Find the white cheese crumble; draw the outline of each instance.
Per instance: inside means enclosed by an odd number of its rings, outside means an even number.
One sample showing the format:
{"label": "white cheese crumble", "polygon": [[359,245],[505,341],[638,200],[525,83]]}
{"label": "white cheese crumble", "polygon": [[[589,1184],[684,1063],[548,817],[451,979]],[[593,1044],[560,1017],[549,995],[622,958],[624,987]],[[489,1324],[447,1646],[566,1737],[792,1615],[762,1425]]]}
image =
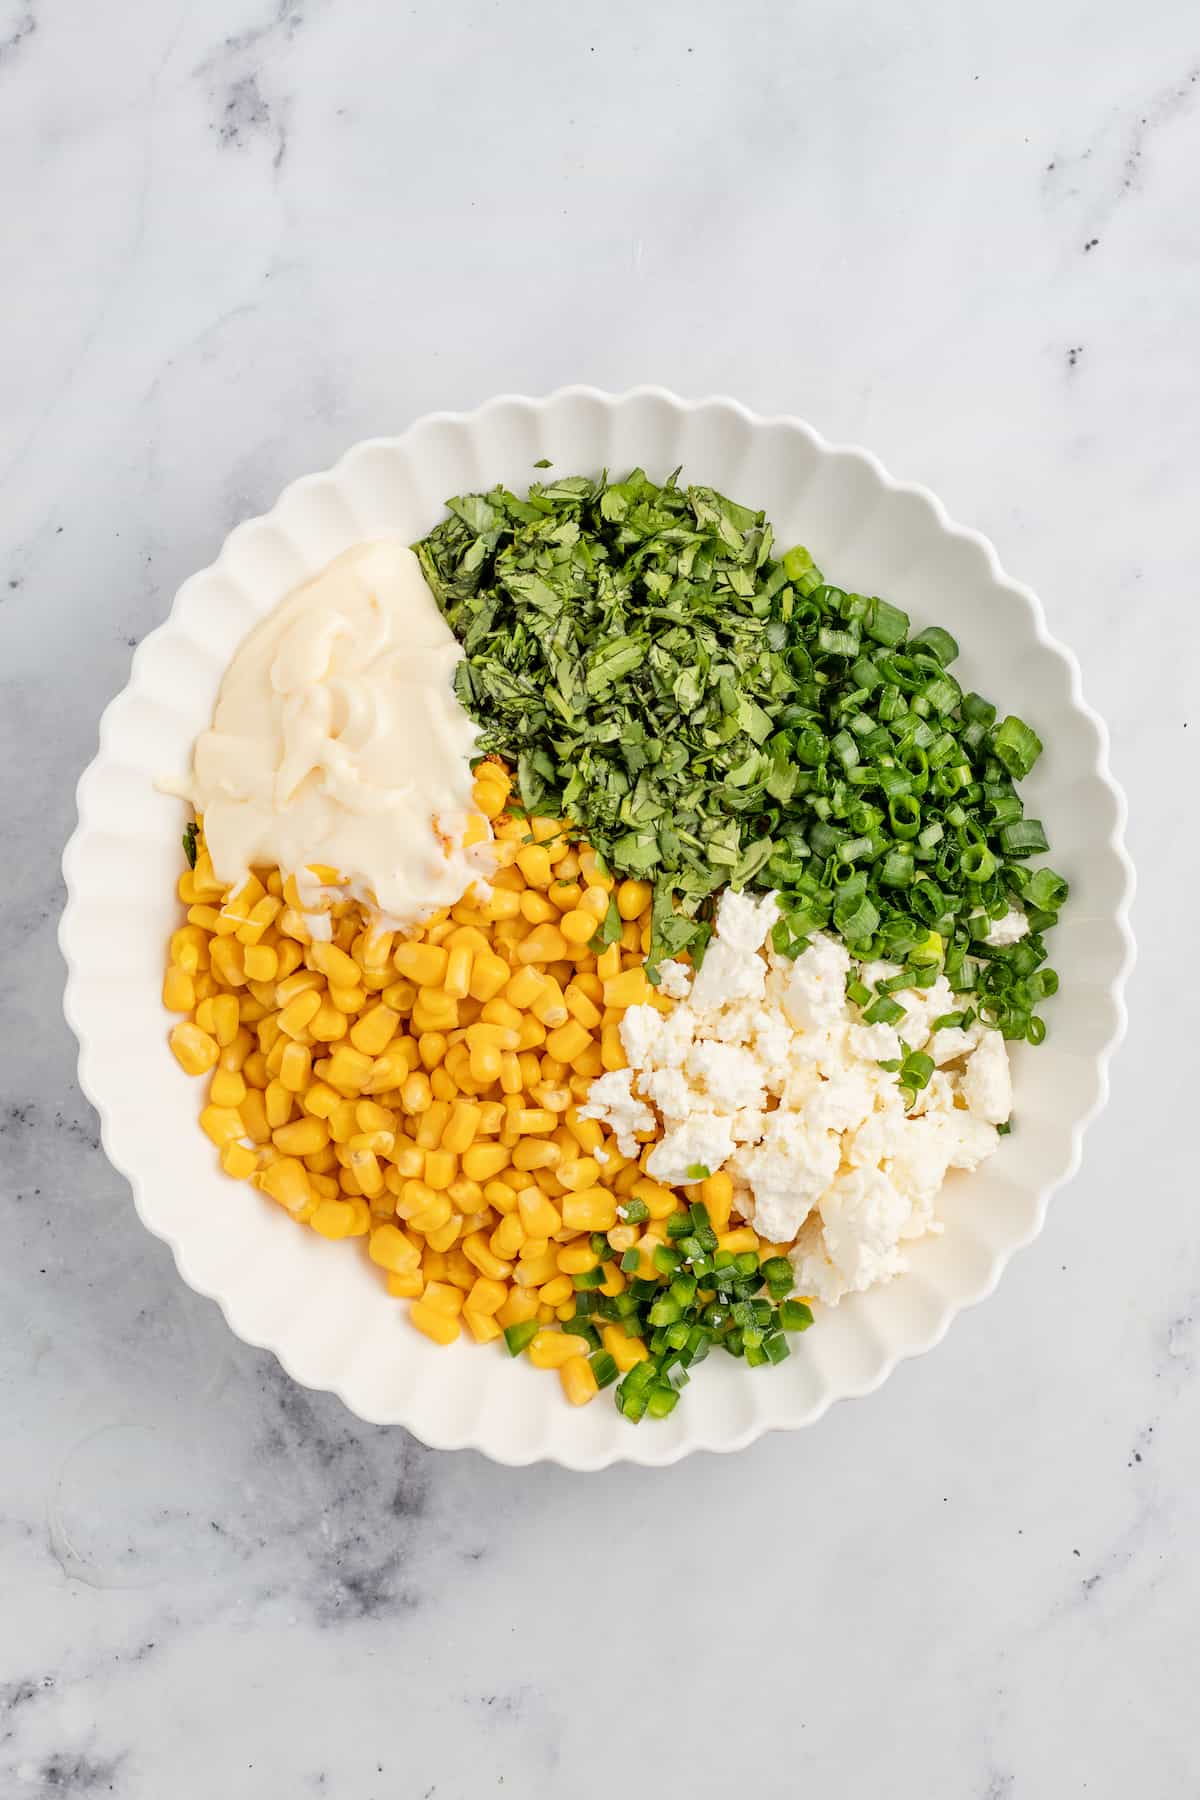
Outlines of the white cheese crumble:
{"label": "white cheese crumble", "polygon": [[[644,1165],[654,1179],[678,1186],[725,1167],[733,1180],[736,1208],[772,1244],[789,1246],[798,1291],[828,1304],[903,1272],[907,1242],[939,1227],[936,1200],[950,1169],[973,1169],[996,1150],[1012,1099],[1007,1052],[1001,1033],[979,1024],[933,1030],[935,1019],[960,1007],[944,976],[925,989],[900,989],[894,996],[906,1015],[893,1026],[867,1024],[845,993],[852,962],[842,943],[819,932],[793,962],[768,944],[778,910],[774,894],[760,899],[727,891],[719,903],[714,937],[695,977],[679,962],[662,963],[660,993],[677,1002],[668,1013],[646,1004],[627,1008],[619,1032],[629,1067],[594,1080],[580,1114],[609,1124],[624,1155],[639,1154],[638,1133],[659,1133]],[[911,1051],[924,1048],[938,1067],[908,1109],[894,1073],[878,1066],[902,1055],[901,1038]],[[868,986],[900,972],[893,963],[873,963],[856,972]]]}
{"label": "white cheese crumble", "polygon": [[1022,939],[1029,932],[1029,924],[1026,914],[1020,910],[1011,908],[1002,918],[993,922],[984,940],[989,947],[998,948],[1010,947]]}

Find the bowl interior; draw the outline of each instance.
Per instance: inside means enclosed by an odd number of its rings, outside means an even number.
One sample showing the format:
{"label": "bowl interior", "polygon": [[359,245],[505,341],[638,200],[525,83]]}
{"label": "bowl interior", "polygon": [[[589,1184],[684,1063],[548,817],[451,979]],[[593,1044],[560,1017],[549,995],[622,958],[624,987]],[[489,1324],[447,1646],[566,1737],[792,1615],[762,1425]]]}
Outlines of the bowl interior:
{"label": "bowl interior", "polygon": [[[1104,1061],[1122,1029],[1120,989],[1130,952],[1121,798],[1107,773],[1103,729],[1081,700],[1073,658],[1047,636],[1035,597],[1004,578],[985,540],[951,527],[929,494],[894,484],[864,452],[832,449],[794,420],[756,420],[731,402],[685,404],[652,389],[616,398],[570,389],[545,401],[499,400],[471,416],[435,416],[399,438],[357,446],[333,471],[293,484],[271,514],[237,528],[214,565],[184,585],[167,622],[140,646],[129,685],[104,715],[99,755],[80,783],[80,826],[64,858],[70,897],[61,935],[69,967],[67,1014],[81,1041],[81,1081],[100,1114],[109,1157],[130,1178],[142,1220],[171,1244],[184,1279],[219,1302],[239,1336],[274,1350],[300,1381],[337,1391],[364,1419],[403,1423],[433,1445],[471,1444],[506,1462],[549,1456],[579,1468],[623,1458],[660,1464],[696,1447],[731,1449],[771,1427],[808,1423],[834,1399],[875,1387],[899,1358],[929,1347],[957,1310],[989,1290],[1008,1255],[1038,1229],[1048,1193],[1075,1165],[1081,1128],[1104,1096]],[[415,539],[440,518],[446,496],[493,485],[526,486],[541,455],[561,474],[643,466],[659,477],[674,467],[768,512],[781,543],[805,542],[830,581],[891,598],[921,623],[943,623],[961,642],[958,678],[1033,724],[1047,748],[1025,791],[1051,837],[1050,862],[1071,881],[1073,897],[1053,940],[1062,989],[1046,1010],[1050,1036],[1040,1050],[1014,1050],[1015,1131],[983,1171],[950,1180],[942,1203],[945,1231],[912,1247],[912,1274],[823,1314],[780,1369],[755,1372],[713,1357],[668,1422],[631,1429],[604,1399],[578,1412],[563,1404],[556,1380],[468,1342],[438,1350],[412,1330],[358,1245],[331,1246],[294,1226],[273,1203],[222,1176],[196,1122],[201,1092],[167,1053],[160,995],[164,943],[180,917],[174,894],[185,809],[154,785],[186,770],[193,738],[208,723],[222,671],[244,633],[290,589],[356,541],[390,532]]]}

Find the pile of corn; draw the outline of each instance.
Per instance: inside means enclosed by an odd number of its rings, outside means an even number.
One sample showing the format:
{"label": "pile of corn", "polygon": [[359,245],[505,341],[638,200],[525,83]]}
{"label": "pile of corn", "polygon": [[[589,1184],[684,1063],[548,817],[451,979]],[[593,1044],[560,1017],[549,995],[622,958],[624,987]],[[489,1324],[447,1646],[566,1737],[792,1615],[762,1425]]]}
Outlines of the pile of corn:
{"label": "pile of corn", "polygon": [[[639,1275],[654,1278],[653,1249],[669,1239],[665,1220],[683,1204],[680,1194],[648,1178],[598,1122],[579,1117],[591,1080],[625,1064],[618,1027],[626,1006],[639,1002],[670,1009],[643,974],[650,937],[650,887],[630,879],[615,886],[621,937],[598,952],[591,947],[614,895],[614,883],[565,822],[507,816],[509,777],[502,764],[487,761],[477,770],[475,839],[493,822],[498,863],[487,900],[472,894],[401,941],[376,928],[353,900],[331,905],[329,941],[313,940],[292,879],[261,870],[233,894],[221,887],[200,837],[194,866],[179,877],[188,920],[171,938],[163,1004],[184,1017],[170,1032],[171,1048],[187,1073],[210,1078],[200,1122],[228,1175],[249,1181],[327,1239],[363,1237],[392,1294],[409,1300],[412,1324],[440,1345],[457,1340],[463,1323],[481,1344],[526,1321],[541,1326],[527,1348],[535,1366],[558,1369],[567,1398],[582,1405],[598,1391],[584,1340],[559,1328],[574,1317],[577,1287],[615,1297],[627,1284],[616,1260],[637,1249]],[[749,1227],[730,1230],[731,1182],[720,1174],[683,1191],[705,1202],[723,1249],[758,1249]],[[621,1371],[645,1357],[645,1344],[609,1323],[602,1342]],[[619,1209],[628,1198],[643,1201],[640,1224],[625,1223]],[[337,872],[316,867],[317,879],[336,887]]]}

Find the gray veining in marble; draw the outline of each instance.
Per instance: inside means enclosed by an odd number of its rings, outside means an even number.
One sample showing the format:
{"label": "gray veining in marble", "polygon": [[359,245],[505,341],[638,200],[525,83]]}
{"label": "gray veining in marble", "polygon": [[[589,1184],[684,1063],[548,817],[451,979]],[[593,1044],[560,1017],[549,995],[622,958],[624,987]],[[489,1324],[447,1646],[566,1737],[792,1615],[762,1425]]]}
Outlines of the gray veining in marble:
{"label": "gray veining in marble", "polygon": [[[0,779],[2,790],[0,1137],[0,1797],[141,1800],[473,1800],[483,1795],[821,1794],[927,1800],[1173,1800],[1200,1792],[1194,1684],[1200,1636],[1200,1219],[1190,1142],[1198,1072],[1187,957],[1196,884],[1196,483],[1200,446],[1200,22],[1190,0],[956,6],[945,0],[562,5],[311,0],[0,0]],[[582,1478],[435,1454],[297,1388],[181,1284],[102,1156],[59,1010],[59,856],[100,712],[179,583],[290,479],[428,410],[573,380],[725,391],[874,448],[897,474],[926,482],[1040,592],[1111,729],[1141,880],[1131,1034],[1080,1174],[993,1297],[875,1397],[738,1457]]]}

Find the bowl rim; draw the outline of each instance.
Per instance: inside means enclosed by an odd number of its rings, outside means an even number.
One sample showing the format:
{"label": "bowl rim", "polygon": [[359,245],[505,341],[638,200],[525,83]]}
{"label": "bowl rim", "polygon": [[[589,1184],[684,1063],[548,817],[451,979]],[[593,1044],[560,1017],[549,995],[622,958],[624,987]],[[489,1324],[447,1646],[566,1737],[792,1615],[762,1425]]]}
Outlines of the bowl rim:
{"label": "bowl rim", "polygon": [[[954,1319],[992,1294],[1012,1257],[1042,1232],[1050,1199],[1080,1170],[1083,1134],[1109,1100],[1111,1061],[1127,1032],[1126,988],[1137,957],[1130,917],[1137,877],[1126,843],[1128,799],[1110,766],[1110,736],[1106,723],[1083,696],[1081,671],[1074,651],[1050,631],[1041,600],[1031,588],[1007,575],[991,542],[983,533],[954,521],[936,495],[922,483],[897,480],[874,453],[856,444],[832,442],[798,416],[782,412],[762,413],[729,396],[712,392],[689,400],[662,385],[642,384],[614,392],[589,384],[567,384],[537,396],[503,391],[474,408],[423,413],[398,434],[373,436],[354,443],[326,470],[305,474],[287,483],[268,511],[243,520],[226,535],[214,560],[181,583],[166,614],[135,650],[126,684],[106,703],[98,723],[96,752],[75,784],[76,822],[61,856],[66,895],[56,935],[67,972],[61,1005],[78,1046],[77,1073],[81,1089],[98,1116],[102,1146],[113,1169],[128,1182],[140,1223],[169,1246],[180,1278],[194,1291],[215,1302],[236,1338],[273,1354],[291,1379],[312,1390],[334,1392],[351,1413],[369,1423],[399,1424],[433,1449],[473,1448],[504,1466],[521,1467],[544,1461],[584,1473],[624,1461],[661,1468],[699,1450],[722,1454],[740,1450],[768,1433],[815,1424],[837,1400],[863,1397],[881,1387],[900,1363],[926,1353],[942,1341]],[[190,588],[220,570],[250,535],[275,518],[292,497],[339,474],[351,460],[377,451],[394,452],[431,428],[474,426],[496,411],[518,407],[539,411],[579,400],[612,408],[638,401],[660,402],[686,415],[718,407],[754,430],[772,426],[800,433],[822,457],[856,458],[888,492],[917,498],[929,508],[943,534],[973,545],[983,556],[991,581],[1020,597],[1028,609],[1038,644],[1059,657],[1068,671],[1070,703],[1095,732],[1096,756],[1091,769],[1114,802],[1114,819],[1106,841],[1121,870],[1121,890],[1112,919],[1121,942],[1121,958],[1107,990],[1114,1006],[1114,1027],[1094,1055],[1095,1096],[1072,1126],[1069,1155],[1056,1175],[1039,1189],[1032,1224],[994,1253],[988,1275],[978,1290],[947,1308],[935,1326],[908,1345],[889,1350],[878,1368],[860,1382],[825,1391],[803,1414],[786,1418],[761,1415],[718,1441],[689,1435],[661,1456],[639,1454],[641,1442],[596,1455],[563,1453],[540,1446],[527,1453],[504,1451],[471,1430],[438,1432],[389,1417],[373,1417],[335,1381],[314,1381],[296,1372],[288,1353],[269,1337],[234,1323],[225,1297],[187,1271],[181,1243],[150,1216],[142,1177],[115,1152],[109,1106],[86,1069],[87,1031],[77,1006],[81,963],[75,952],[75,929],[81,902],[77,866],[88,838],[87,787],[92,774],[105,760],[112,715],[132,685],[144,646],[175,622]]]}

